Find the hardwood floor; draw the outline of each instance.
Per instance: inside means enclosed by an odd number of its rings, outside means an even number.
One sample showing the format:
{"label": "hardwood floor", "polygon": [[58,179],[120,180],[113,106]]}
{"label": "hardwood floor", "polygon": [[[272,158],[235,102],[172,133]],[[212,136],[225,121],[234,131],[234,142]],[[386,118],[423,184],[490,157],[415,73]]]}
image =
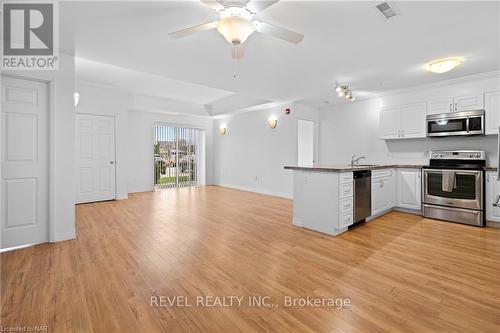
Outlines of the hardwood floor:
{"label": "hardwood floor", "polygon": [[[500,229],[473,227],[430,220],[403,213],[391,213],[335,238],[291,226],[292,201],[284,199],[218,187],[202,187],[131,195],[129,200],[81,205],[76,206],[78,240],[37,246],[1,255],[1,327],[47,325],[49,332],[335,332],[468,332],[500,332]],[[241,306],[225,307],[196,307],[196,297],[202,295],[226,296],[270,296],[279,307],[254,307],[243,301]],[[352,305],[339,309],[332,307],[284,307],[285,297],[348,298]],[[192,306],[151,306],[151,296],[187,296]]]}

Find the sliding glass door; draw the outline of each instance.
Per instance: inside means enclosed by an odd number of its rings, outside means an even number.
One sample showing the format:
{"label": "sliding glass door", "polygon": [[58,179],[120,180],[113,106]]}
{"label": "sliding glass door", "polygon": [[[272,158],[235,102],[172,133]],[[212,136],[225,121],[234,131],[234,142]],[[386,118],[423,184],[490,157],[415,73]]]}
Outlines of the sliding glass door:
{"label": "sliding glass door", "polygon": [[203,132],[199,129],[156,125],[155,130],[154,157],[154,179],[155,189],[173,188],[193,186],[199,185],[201,157],[202,159],[201,148],[202,136]]}

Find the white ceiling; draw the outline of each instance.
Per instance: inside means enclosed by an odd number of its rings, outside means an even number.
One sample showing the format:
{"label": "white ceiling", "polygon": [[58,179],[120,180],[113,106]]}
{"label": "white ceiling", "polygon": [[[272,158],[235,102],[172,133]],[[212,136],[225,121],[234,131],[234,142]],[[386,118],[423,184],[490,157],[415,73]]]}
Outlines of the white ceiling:
{"label": "white ceiling", "polygon": [[[210,114],[218,114],[269,102],[283,102],[298,101],[318,107],[324,106],[326,101],[337,103],[342,100],[335,96],[332,86],[336,80],[349,85],[358,97],[369,96],[376,93],[500,69],[500,3],[496,1],[396,1],[397,16],[387,20],[373,7],[376,3],[372,1],[289,1],[283,0],[257,15],[264,20],[303,33],[305,37],[302,43],[295,45],[256,32],[245,42],[245,57],[233,64],[230,54],[230,45],[215,31],[207,31],[180,39],[170,39],[167,32],[218,19],[218,14],[198,1],[164,2],[82,2],[64,3],[63,24],[74,30],[75,53],[83,65],[77,65],[77,76],[86,80],[112,84],[133,92],[183,100],[206,105]],[[452,55],[463,56],[466,60],[463,66],[449,73],[438,75],[425,72],[422,67],[426,61]],[[234,68],[238,75],[233,79]]]}

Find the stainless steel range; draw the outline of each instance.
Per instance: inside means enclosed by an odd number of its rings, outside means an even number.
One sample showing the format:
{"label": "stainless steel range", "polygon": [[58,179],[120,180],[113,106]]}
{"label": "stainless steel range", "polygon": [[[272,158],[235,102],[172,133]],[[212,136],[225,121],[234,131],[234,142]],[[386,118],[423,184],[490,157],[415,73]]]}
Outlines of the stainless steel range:
{"label": "stainless steel range", "polygon": [[485,222],[484,205],[484,169],[486,161],[484,151],[431,151],[430,165],[423,168],[422,197],[423,207],[423,215],[426,217],[454,222],[479,226],[484,226]]}

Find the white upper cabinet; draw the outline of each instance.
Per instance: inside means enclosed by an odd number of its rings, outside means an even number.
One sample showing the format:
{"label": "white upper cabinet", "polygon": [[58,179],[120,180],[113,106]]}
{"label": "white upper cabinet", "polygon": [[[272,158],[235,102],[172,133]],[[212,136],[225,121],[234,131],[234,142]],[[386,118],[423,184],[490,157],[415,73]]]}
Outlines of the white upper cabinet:
{"label": "white upper cabinet", "polygon": [[384,139],[422,138],[426,136],[425,125],[425,120],[427,109],[426,103],[413,103],[415,104],[410,104],[388,107],[381,110],[380,119],[380,137]]}
{"label": "white upper cabinet", "polygon": [[397,169],[397,207],[415,210],[421,210],[421,169]]}
{"label": "white upper cabinet", "polygon": [[453,98],[446,98],[442,99],[432,100],[428,102],[428,108],[427,113],[428,115],[445,113],[449,112],[453,112]]}
{"label": "white upper cabinet", "polygon": [[459,112],[466,111],[479,110],[484,109],[484,97],[482,93],[480,94],[467,95],[445,98],[441,98],[428,101],[428,108],[427,113],[428,115],[444,113],[453,112]]}
{"label": "white upper cabinet", "polygon": [[400,138],[402,113],[398,108],[386,108],[381,111],[380,118],[380,130],[381,138],[386,139],[395,139]]}
{"label": "white upper cabinet", "polygon": [[482,93],[480,94],[470,95],[454,97],[454,111],[457,112],[465,111],[480,110],[484,109],[484,97]]}
{"label": "white upper cabinet", "polygon": [[486,120],[485,129],[485,134],[498,134],[498,129],[500,125],[500,91],[494,92],[488,92],[484,94],[485,108],[485,116]]}
{"label": "white upper cabinet", "polygon": [[402,138],[422,138],[426,137],[426,103],[419,103],[415,104],[409,105],[402,107]]}

